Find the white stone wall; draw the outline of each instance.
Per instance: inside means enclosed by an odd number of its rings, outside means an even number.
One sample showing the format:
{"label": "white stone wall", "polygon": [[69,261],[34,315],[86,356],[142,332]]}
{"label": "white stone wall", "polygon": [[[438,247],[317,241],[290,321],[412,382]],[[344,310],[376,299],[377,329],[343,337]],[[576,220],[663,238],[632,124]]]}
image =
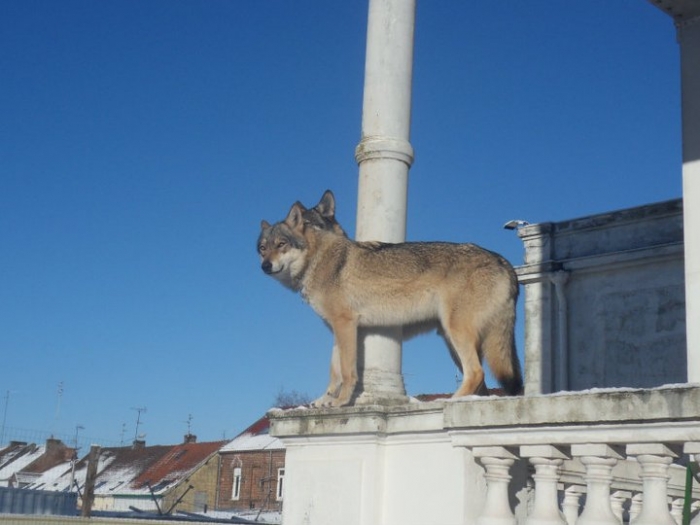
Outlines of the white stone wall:
{"label": "white stone wall", "polygon": [[546,393],[564,390],[582,390],[595,387],[651,387],[687,381],[686,355],[682,201],[680,199],[566,221],[531,225],[521,228],[518,233],[525,245],[525,264],[518,268],[519,278],[525,289],[526,321],[525,375],[526,394]]}
{"label": "white stone wall", "polygon": [[[629,509],[632,499],[646,497],[638,456],[645,455],[664,462],[664,488],[656,497],[656,505],[664,508],[660,514],[668,517],[667,501],[678,501],[684,493],[685,470],[670,464],[700,451],[700,387],[670,387],[651,390],[623,389],[591,392],[498,398],[470,396],[458,400],[407,404],[403,406],[359,406],[336,409],[276,410],[270,412],[271,433],[286,443],[286,483],[283,516],[284,524],[332,525],[482,525],[489,523],[524,525],[537,514],[534,504],[540,482],[541,495],[549,485],[551,498],[544,503],[550,515],[558,515],[562,507],[575,515],[582,511],[588,484],[600,481],[595,471],[587,472],[584,464],[613,458],[611,488]],[[538,476],[532,467],[549,462],[555,467],[550,476]],[[491,471],[490,482],[484,468],[499,463],[506,466],[499,472]],[[579,496],[563,504],[568,492]],[[503,489],[498,495],[493,492],[499,484]],[[700,495],[697,489],[692,500],[697,501]],[[492,521],[497,516],[511,519]]]}

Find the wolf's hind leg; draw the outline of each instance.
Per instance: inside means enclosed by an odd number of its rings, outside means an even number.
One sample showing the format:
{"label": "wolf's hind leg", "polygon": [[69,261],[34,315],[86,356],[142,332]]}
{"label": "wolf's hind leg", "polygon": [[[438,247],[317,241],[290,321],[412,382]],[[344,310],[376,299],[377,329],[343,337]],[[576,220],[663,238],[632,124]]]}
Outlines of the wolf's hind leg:
{"label": "wolf's hind leg", "polygon": [[449,346],[454,360],[461,367],[463,375],[462,383],[458,389],[453,395],[453,398],[485,392],[484,373],[482,368],[478,351],[478,338],[474,332],[469,326],[451,320],[443,326],[445,339]]}

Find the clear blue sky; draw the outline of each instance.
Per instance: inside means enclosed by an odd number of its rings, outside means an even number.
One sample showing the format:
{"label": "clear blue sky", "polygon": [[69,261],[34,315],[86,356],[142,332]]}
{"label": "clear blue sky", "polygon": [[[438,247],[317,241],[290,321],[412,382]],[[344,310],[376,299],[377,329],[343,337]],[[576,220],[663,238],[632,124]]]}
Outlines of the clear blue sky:
{"label": "clear blue sky", "polygon": [[[306,304],[260,271],[255,245],[261,219],[280,220],[296,199],[313,206],[327,187],[336,193],[339,220],[353,234],[357,193],[357,169],[353,153],[360,136],[367,1],[281,0],[5,0],[0,3],[0,395],[0,417],[9,390],[5,438],[31,438],[36,430],[70,437],[81,424],[81,440],[116,443],[134,439],[137,407],[147,407],[139,430],[150,444],[179,443],[192,414],[192,430],[203,441],[233,436],[269,409],[280,388],[319,396],[327,380],[332,335]],[[502,253],[515,264],[522,263],[522,242],[501,226],[510,218],[542,223],[681,197],[678,47],[671,19],[644,0],[602,0],[477,2],[449,0],[418,0],[411,140],[417,155],[410,177],[408,239],[470,241]],[[404,345],[404,369],[409,394],[454,391],[456,370],[441,339],[428,334]]]}

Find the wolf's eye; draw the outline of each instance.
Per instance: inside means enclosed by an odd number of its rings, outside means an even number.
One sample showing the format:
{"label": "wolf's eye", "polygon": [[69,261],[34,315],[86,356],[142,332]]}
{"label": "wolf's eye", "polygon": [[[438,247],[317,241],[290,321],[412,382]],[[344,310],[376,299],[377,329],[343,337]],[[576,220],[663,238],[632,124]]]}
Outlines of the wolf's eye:
{"label": "wolf's eye", "polygon": [[265,245],[261,244],[258,247],[258,251],[261,252],[265,251]]}
{"label": "wolf's eye", "polygon": [[287,242],[283,240],[281,241],[279,241],[277,245],[277,248],[280,249],[286,246],[287,244]]}

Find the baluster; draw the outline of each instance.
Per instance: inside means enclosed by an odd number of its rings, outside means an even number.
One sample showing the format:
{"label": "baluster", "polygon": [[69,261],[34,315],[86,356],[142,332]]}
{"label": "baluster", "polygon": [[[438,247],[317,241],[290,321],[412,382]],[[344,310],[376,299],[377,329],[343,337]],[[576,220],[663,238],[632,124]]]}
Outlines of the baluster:
{"label": "baluster", "polygon": [[605,444],[573,444],[571,450],[572,456],[579,457],[586,470],[584,477],[587,484],[587,496],[584,510],[576,522],[576,525],[616,525],[620,524],[612,509],[610,501],[610,488],[612,481],[612,469],[622,456],[611,447]]}
{"label": "baluster", "polygon": [[627,456],[635,456],[641,467],[640,477],[642,478],[643,488],[642,508],[640,513],[634,521],[632,525],[677,525],[669,510],[667,499],[668,469],[672,461],[677,455],[664,444],[656,443],[645,443],[641,444],[627,444]]}
{"label": "baluster", "polygon": [[508,488],[511,477],[508,471],[518,457],[504,447],[494,446],[492,447],[474,447],[472,450],[474,457],[479,459],[480,463],[484,466],[487,489],[484,507],[476,521],[476,525],[516,525],[516,519],[510,507]]}
{"label": "baluster", "polygon": [[642,503],[643,493],[636,493],[632,498],[629,513],[629,518],[630,524],[638,517],[641,512],[642,507]]}
{"label": "baluster", "polygon": [[567,455],[559,448],[549,445],[526,445],[520,447],[520,456],[529,458],[536,471],[533,477],[535,481],[535,498],[532,512],[526,521],[526,525],[568,525],[558,507],[557,484],[560,475],[560,469],[564,459],[568,459]]}
{"label": "baluster", "polygon": [[[683,451],[684,453],[689,455],[689,460],[700,464],[700,442],[687,442],[684,444]],[[691,512],[691,515],[700,508],[700,502],[691,500],[691,504],[690,508]],[[700,523],[700,518],[696,518],[693,522]],[[681,521],[682,519],[682,508],[681,510]]]}
{"label": "baluster", "polygon": [[[692,503],[691,504],[691,515],[700,510],[700,501],[696,501]],[[698,519],[696,516],[696,520]]]}
{"label": "baluster", "polygon": [[672,498],[671,504],[671,508],[670,512],[675,521],[677,525],[682,525],[682,519],[684,502],[684,498]]}
{"label": "baluster", "polygon": [[611,507],[616,517],[621,524],[623,521],[623,515],[624,511],[623,506],[625,502],[631,498],[632,493],[628,491],[618,490],[613,492],[610,498],[611,502]]}
{"label": "baluster", "polygon": [[581,496],[585,493],[584,487],[580,485],[573,485],[573,484],[566,487],[564,491],[564,498],[562,504],[562,511],[568,525],[575,525],[576,521],[579,517],[580,503]]}

